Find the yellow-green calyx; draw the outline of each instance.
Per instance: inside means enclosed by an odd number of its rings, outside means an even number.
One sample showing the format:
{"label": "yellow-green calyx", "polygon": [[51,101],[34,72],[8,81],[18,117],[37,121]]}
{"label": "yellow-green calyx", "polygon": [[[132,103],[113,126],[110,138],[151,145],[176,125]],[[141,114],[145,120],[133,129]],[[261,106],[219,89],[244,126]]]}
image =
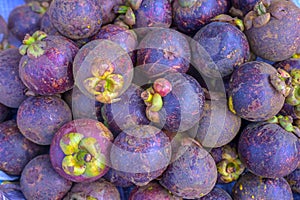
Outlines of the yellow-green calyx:
{"label": "yellow-green calyx", "polygon": [[40,3],[42,2],[40,2],[35,1],[31,2],[28,4],[31,8],[31,10],[39,14],[44,14],[47,10],[49,6],[49,3],[45,2]]}
{"label": "yellow-green calyx", "polygon": [[85,88],[90,94],[95,95],[97,101],[101,102],[102,103],[112,103],[116,101],[117,101],[117,97],[119,96],[124,84],[124,79],[122,75],[118,74],[114,74],[114,68],[113,64],[109,61],[105,60],[102,60],[96,59],[92,65],[91,72],[93,76],[88,78],[84,80],[83,84]]}
{"label": "yellow-green calyx", "polygon": [[293,55],[292,58],[299,59],[300,59],[300,53],[297,53]]}
{"label": "yellow-green calyx", "polygon": [[190,8],[198,1],[196,0],[178,0],[179,5],[184,8]]}
{"label": "yellow-green calyx", "polygon": [[78,176],[82,175],[88,177],[93,177],[97,176],[104,170],[105,166],[105,158],[101,151],[99,144],[95,138],[91,137],[85,137],[79,133],[68,133],[62,137],[59,144],[61,149],[65,155],[65,156],[62,162],[62,167],[65,173],[70,174],[68,175]]}
{"label": "yellow-green calyx", "polygon": [[236,26],[242,31],[244,31],[244,25],[243,20],[239,19],[240,18],[230,16],[230,15],[225,14],[221,14],[217,16],[212,19],[211,20],[211,21],[215,21],[226,22],[230,23]]}
{"label": "yellow-green calyx", "polygon": [[258,1],[256,5],[254,6],[254,10],[249,12],[245,15],[244,20],[245,29],[247,30],[253,27],[257,28],[261,27],[265,25],[269,22],[271,18],[271,14],[267,11],[267,9],[270,5],[270,2],[268,1]]}
{"label": "yellow-green calyx", "polygon": [[300,133],[299,124],[297,123],[296,122],[294,126],[294,121],[292,117],[291,116],[287,116],[279,115],[273,117],[266,122],[270,123],[279,124],[282,128],[289,132],[291,132],[295,134],[296,136],[300,137]]}
{"label": "yellow-green calyx", "polygon": [[29,57],[33,59],[38,57],[44,54],[44,49],[46,46],[46,42],[42,40],[45,39],[47,36],[48,35],[44,32],[40,31],[36,31],[31,37],[29,34],[26,34],[25,39],[24,37],[23,43],[19,48],[19,52],[22,56],[23,55],[27,54],[28,56]]}

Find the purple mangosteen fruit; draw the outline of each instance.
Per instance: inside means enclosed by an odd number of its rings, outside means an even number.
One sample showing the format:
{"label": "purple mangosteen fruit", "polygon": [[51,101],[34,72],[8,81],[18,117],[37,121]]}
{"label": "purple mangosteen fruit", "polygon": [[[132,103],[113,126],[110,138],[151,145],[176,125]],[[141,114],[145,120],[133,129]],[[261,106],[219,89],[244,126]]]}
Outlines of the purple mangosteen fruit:
{"label": "purple mangosteen fruit", "polygon": [[217,22],[212,22],[206,25],[197,32],[193,38],[191,42],[191,46],[193,58],[193,63],[198,70],[206,76],[214,78],[227,77],[231,75],[234,69],[238,67],[242,64],[248,61],[250,56],[250,51],[249,44],[245,35],[242,31],[232,24],[226,22],[216,21]]}
{"label": "purple mangosteen fruit", "polygon": [[114,143],[111,149],[110,157],[111,161],[111,167],[116,170],[120,172],[120,174],[124,179],[129,181],[139,186],[147,185],[151,181],[159,177],[164,171],[169,164],[171,157],[171,144],[169,139],[164,132],[157,128],[149,125],[142,125],[138,126],[133,126],[123,131],[115,138]]}
{"label": "purple mangosteen fruit", "polygon": [[45,152],[46,148],[33,143],[24,137],[19,130],[17,124],[15,120],[11,120],[0,123],[0,151],[1,155],[0,160],[0,169],[6,173],[12,175],[20,175],[23,169],[28,162],[36,156],[44,152]]}
{"label": "purple mangosteen fruit", "polygon": [[263,122],[265,123],[256,123],[250,124],[243,130],[239,139],[238,146],[238,151],[239,157],[242,162],[246,168],[254,174],[264,177],[269,178],[279,178],[287,175],[296,169],[298,165],[300,157],[299,156],[300,142],[298,137],[292,133],[287,131],[278,124],[269,123]]}
{"label": "purple mangosteen fruit", "polygon": [[55,96],[38,96],[36,97],[29,97],[25,100],[22,103],[19,107],[17,114],[17,121],[18,127],[23,135],[28,139],[33,142],[37,144],[44,145],[50,145],[53,137],[60,127],[66,123],[72,120],[72,115],[71,110],[67,104],[60,98]]}
{"label": "purple mangosteen fruit", "polygon": [[298,193],[300,194],[300,168],[298,168],[291,173],[285,177],[285,178],[289,184],[293,192]]}
{"label": "purple mangosteen fruit", "polygon": [[248,39],[251,49],[255,55],[271,61],[281,61],[287,59],[291,57],[295,54],[299,52],[300,48],[300,38],[299,34],[300,26],[299,20],[300,14],[300,10],[293,2],[285,0],[275,0],[273,1],[257,2],[253,10],[246,15],[244,19],[245,29],[246,27],[245,33]]}
{"label": "purple mangosteen fruit", "polygon": [[119,172],[119,171],[112,168],[108,169],[110,170],[102,177],[114,185],[118,187],[130,187],[134,185],[134,184],[127,180],[122,177],[122,173]]}
{"label": "purple mangosteen fruit", "polygon": [[259,0],[231,0],[232,5],[234,8],[239,10],[240,11],[242,15],[246,15],[249,11],[253,10],[254,7]]}
{"label": "purple mangosteen fruit", "polygon": [[53,25],[50,19],[49,10],[42,16],[41,21],[40,30],[44,32],[49,35],[61,35],[58,31]]}
{"label": "purple mangosteen fruit", "polygon": [[233,199],[240,200],[260,199],[273,200],[293,200],[293,197],[291,189],[287,182],[284,178],[279,178],[275,179],[265,178],[254,175],[249,172],[243,174],[235,184],[232,191]]}
{"label": "purple mangosteen fruit", "polygon": [[26,99],[25,93],[26,87],[21,80],[19,76],[19,63],[22,56],[19,52],[17,48],[14,48],[10,49],[4,50],[0,52],[0,91],[1,95],[0,96],[0,103],[8,107],[14,108],[18,108],[21,103]]}
{"label": "purple mangosteen fruit", "polygon": [[56,173],[51,164],[50,159],[48,154],[38,156],[33,159],[27,164],[22,172],[20,180],[21,190],[26,198],[27,199],[34,200],[49,199],[58,200],[63,198],[71,188],[72,182],[64,178],[57,173]]}
{"label": "purple mangosteen fruit", "polygon": [[116,187],[111,183],[102,179],[89,183],[75,183],[72,187],[68,194],[62,199],[65,200],[120,200],[120,194]]}
{"label": "purple mangosteen fruit", "polygon": [[102,24],[102,11],[100,1],[96,0],[53,0],[49,8],[49,13],[51,21],[54,27],[63,35],[69,38],[77,40],[90,37],[97,33],[100,29]]}
{"label": "purple mangosteen fruit", "polygon": [[100,122],[90,119],[78,119],[67,123],[60,128],[53,138],[50,148],[50,156],[51,162],[55,170],[63,177],[74,182],[92,182],[102,177],[108,171],[109,161],[109,153],[113,138],[112,133]]}
{"label": "purple mangosteen fruit", "polygon": [[214,187],[212,191],[203,197],[196,200],[232,200],[231,196],[224,190],[220,188],[216,187]]}
{"label": "purple mangosteen fruit", "polygon": [[230,0],[212,0],[208,1],[202,0],[174,0],[173,5],[172,3],[173,9],[173,21],[178,30],[185,33],[192,35],[194,34],[201,28],[206,24],[209,23],[212,18],[220,14],[228,12],[230,7]]}
{"label": "purple mangosteen fruit", "polygon": [[23,56],[20,61],[19,68],[20,77],[23,82],[28,88],[31,91],[36,94],[45,95],[51,95],[65,92],[73,87],[74,81],[72,71],[72,66],[73,60],[79,48],[70,40],[62,36],[58,36],[48,35],[41,31],[37,31],[31,36],[27,34],[23,42],[23,44],[20,48],[20,52]]}
{"label": "purple mangosteen fruit", "polygon": [[114,8],[121,5],[125,3],[125,0],[100,0],[99,3],[101,5],[102,19],[102,25],[106,25],[111,23],[112,22],[113,22],[116,17],[116,13],[114,12]]}
{"label": "purple mangosteen fruit", "polygon": [[6,121],[5,120],[10,112],[10,109],[4,105],[0,103],[0,122]]}

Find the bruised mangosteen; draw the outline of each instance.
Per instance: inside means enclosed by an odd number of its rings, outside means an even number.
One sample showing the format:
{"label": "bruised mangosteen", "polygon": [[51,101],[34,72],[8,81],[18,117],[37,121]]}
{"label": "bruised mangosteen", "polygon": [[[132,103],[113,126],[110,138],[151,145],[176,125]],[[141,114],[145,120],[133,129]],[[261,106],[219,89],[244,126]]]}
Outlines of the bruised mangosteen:
{"label": "bruised mangosteen", "polygon": [[196,200],[232,200],[231,196],[224,190],[220,188],[216,187],[214,187],[212,191],[203,197]]}
{"label": "bruised mangosteen", "polygon": [[136,185],[141,186],[147,185],[148,183],[161,175],[169,164],[171,157],[171,144],[169,139],[164,132],[157,128],[149,125],[141,125],[139,126],[132,126],[132,127],[122,131],[115,139],[111,151],[110,156],[112,167],[116,170],[120,172],[120,176]]}
{"label": "bruised mangosteen", "polygon": [[55,170],[63,177],[74,182],[92,182],[102,177],[108,171],[110,147],[113,139],[113,136],[109,130],[100,122],[90,119],[78,119],[67,123],[60,128],[53,138],[50,148],[50,156],[51,162]]}
{"label": "bruised mangosteen", "polygon": [[279,178],[275,179],[265,178],[254,175],[249,172],[248,172],[243,175],[240,178],[235,184],[232,191],[233,199],[237,199],[241,200],[252,199],[280,200],[292,200],[293,198],[292,192],[290,187],[287,182],[284,178]]}
{"label": "bruised mangosteen", "polygon": [[63,35],[69,38],[77,40],[90,37],[97,33],[100,29],[102,24],[102,12],[101,5],[100,1],[96,0],[74,0],[70,1],[60,0],[53,0],[49,8],[49,13],[51,21],[54,27]]}
{"label": "bruised mangosteen", "polygon": [[47,35],[47,34],[41,31],[37,31],[31,36],[27,34],[23,41],[23,44],[20,48],[20,52],[23,56],[20,61],[19,68],[20,77],[23,82],[33,93],[43,95],[51,95],[65,92],[73,87],[74,83],[72,71],[72,66],[73,60],[79,48],[71,41],[64,37],[60,36]]}
{"label": "bruised mangosteen", "polygon": [[22,173],[20,180],[21,190],[26,198],[31,200],[52,199],[62,199],[67,193],[71,188],[72,182],[68,180],[57,174],[51,165],[50,159],[48,154],[44,154],[46,155],[41,155],[36,157],[29,162],[25,167]]}

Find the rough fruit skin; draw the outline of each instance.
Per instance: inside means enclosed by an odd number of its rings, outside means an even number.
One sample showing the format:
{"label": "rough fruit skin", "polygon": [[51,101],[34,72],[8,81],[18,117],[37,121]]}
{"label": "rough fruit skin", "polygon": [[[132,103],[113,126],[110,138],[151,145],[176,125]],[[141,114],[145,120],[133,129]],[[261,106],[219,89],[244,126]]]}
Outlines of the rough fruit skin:
{"label": "rough fruit skin", "polygon": [[133,186],[133,182],[132,184],[131,182],[127,180],[122,177],[120,172],[112,168],[108,169],[110,170],[102,177],[114,185],[118,187],[128,187]]}
{"label": "rough fruit skin", "polygon": [[10,49],[4,50],[0,52],[0,103],[8,107],[14,108],[18,108],[22,101],[26,99],[25,93],[26,87],[20,79],[18,70],[19,68],[19,63],[22,56],[19,53],[17,48],[14,48]]}
{"label": "rough fruit skin", "polygon": [[188,199],[193,199],[202,197],[207,194],[212,190],[216,183],[217,179],[217,169],[214,160],[208,152],[201,147],[194,145],[189,146],[183,146],[179,149],[178,154],[183,156],[178,157],[178,159],[171,163],[163,174],[163,175],[160,181],[159,180],[160,184],[172,193],[180,197]]}
{"label": "rough fruit skin", "polygon": [[28,139],[35,143],[42,145],[50,145],[53,137],[60,127],[66,123],[72,120],[72,114],[70,109],[68,105],[61,99],[55,96],[40,96],[36,97],[29,97],[24,101],[23,101],[18,110],[17,117],[17,123],[20,130],[23,135]]}
{"label": "rough fruit skin", "polygon": [[299,168],[295,170],[291,173],[285,177],[285,178],[289,184],[293,192],[300,193],[300,168]]}
{"label": "rough fruit skin", "polygon": [[279,178],[287,175],[296,169],[298,165],[300,157],[299,156],[299,149],[300,145],[299,140],[294,134],[286,131],[277,124],[259,123],[254,123],[256,124],[251,124],[246,127],[241,134],[238,144],[238,151],[239,157],[243,164],[253,173],[259,176],[270,178]]}
{"label": "rough fruit skin", "polygon": [[[193,38],[191,43],[194,65],[199,70],[205,75],[209,77],[217,78],[221,76],[226,77],[230,76],[235,68],[239,67],[243,63],[247,62],[250,56],[250,49],[249,44],[246,37],[244,33],[235,26],[229,23],[223,22],[211,22],[199,30]],[[210,57],[215,64],[214,66],[208,62],[206,51]],[[203,54],[203,47],[206,52]],[[201,45],[201,48],[198,46]]]}
{"label": "rough fruit skin", "polygon": [[49,10],[43,15],[43,17],[41,19],[41,25],[40,30],[48,34],[49,35],[60,35],[60,33],[58,31],[53,25],[50,19]]}
{"label": "rough fruit skin", "polygon": [[37,200],[42,200],[40,199],[49,200],[57,200],[62,199],[65,195],[71,188],[72,182],[65,179],[57,174],[52,167],[50,162],[49,155],[45,154],[46,155],[41,155],[36,157],[29,162],[24,169],[22,173],[20,181],[21,189],[26,199]]}
{"label": "rough fruit skin", "polygon": [[17,124],[15,120],[10,120],[4,122],[0,124],[0,155],[1,153],[0,162],[0,169],[8,174],[13,175],[20,175],[23,169],[28,162],[36,156],[44,152],[46,148],[33,143],[24,137],[18,129]]}
{"label": "rough fruit skin", "polygon": [[111,167],[120,172],[120,176],[136,185],[141,186],[145,185],[162,174],[168,165],[170,161],[171,157],[171,146],[170,141],[166,134],[159,129],[153,126],[147,125],[142,125],[138,126],[134,126],[123,131],[115,138],[110,154],[111,163]]}
{"label": "rough fruit skin", "polygon": [[50,35],[42,41],[47,43],[44,49],[44,54],[36,58],[31,58],[27,55],[25,55],[21,58],[19,66],[19,72],[21,79],[26,86],[33,92],[37,94],[44,95],[51,95],[65,92],[73,87],[74,83],[72,71],[72,66],[73,60],[79,48],[70,40],[62,36],[56,36]]}
{"label": "rough fruit skin", "polygon": [[104,0],[100,0],[99,3],[101,5],[102,19],[102,24],[105,25],[111,23],[116,17],[116,15],[113,10],[115,6],[123,5],[125,2],[125,0],[109,0],[111,1]]}
{"label": "rough fruit skin", "polygon": [[240,177],[240,178],[236,183],[233,188],[232,196],[233,194],[233,199],[242,200],[258,199],[277,200],[293,200],[293,197],[291,189],[287,182],[284,178],[272,179],[259,177],[249,172]]}
{"label": "rough fruit skin", "polygon": [[244,15],[248,13],[249,11],[253,9],[255,5],[259,0],[231,0],[232,4],[233,7],[240,10]]}
{"label": "rough fruit skin", "polygon": [[229,85],[229,103],[232,97],[232,106],[235,113],[239,116],[249,121],[263,121],[269,119],[275,115],[280,111],[283,106],[285,98],[282,94],[275,90],[275,88],[271,85],[270,80],[270,76],[277,73],[275,69],[270,65],[266,63],[258,61],[254,61],[245,63],[235,70],[232,75]]}
{"label": "rough fruit skin", "polygon": [[214,187],[212,191],[203,197],[196,200],[232,200],[231,196],[224,190],[220,188],[216,187]]}

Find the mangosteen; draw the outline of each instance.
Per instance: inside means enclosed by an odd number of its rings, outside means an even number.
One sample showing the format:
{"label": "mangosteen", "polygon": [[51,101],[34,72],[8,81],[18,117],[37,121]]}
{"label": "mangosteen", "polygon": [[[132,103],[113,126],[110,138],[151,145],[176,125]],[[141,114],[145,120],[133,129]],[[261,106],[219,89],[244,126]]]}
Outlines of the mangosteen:
{"label": "mangosteen", "polygon": [[8,107],[14,108],[18,108],[21,103],[26,99],[25,93],[26,87],[21,80],[19,76],[19,63],[22,56],[19,52],[17,48],[14,48],[10,49],[4,50],[0,52],[0,94],[1,92],[0,99],[0,103]]}
{"label": "mangosteen", "polygon": [[239,157],[242,162],[248,170],[257,175],[268,178],[279,178],[287,175],[296,169],[298,165],[300,159],[299,154],[300,142],[298,137],[292,133],[287,131],[278,124],[269,123],[263,122],[265,123],[256,123],[250,124],[243,130],[239,139],[238,145],[238,149]]}
{"label": "mangosteen", "polygon": [[116,187],[111,183],[104,180],[105,179],[101,179],[90,183],[75,183],[72,187],[69,193],[62,199],[65,200],[120,200],[120,194]]}
{"label": "mangosteen", "polygon": [[100,0],[99,3],[101,5],[102,19],[102,25],[106,25],[112,22],[116,17],[116,15],[114,11],[115,7],[117,7],[125,3],[126,0]]}
{"label": "mangosteen", "polygon": [[56,173],[51,164],[48,154],[38,156],[33,159],[27,164],[22,172],[20,180],[21,189],[26,199],[34,200],[49,199],[62,199],[67,193],[71,188],[72,182],[62,177]]}
{"label": "mangosteen", "polygon": [[298,193],[300,193],[300,168],[298,168],[291,173],[285,177],[285,178],[289,184],[293,192]]}
{"label": "mangosteen", "polygon": [[191,46],[193,58],[193,65],[195,65],[195,68],[208,77],[216,78],[223,77],[227,77],[231,75],[234,69],[238,67],[242,64],[248,61],[250,57],[250,49],[249,44],[246,37],[242,31],[232,24],[226,22],[216,21],[217,22],[212,22],[206,25],[198,31],[191,42]]}
{"label": "mangosteen", "polygon": [[182,200],[182,198],[174,195],[169,192],[164,188],[157,182],[153,181],[146,185],[141,187],[135,187],[130,193],[129,200],[159,200]]}
{"label": "mangosteen", "polygon": [[72,66],[73,60],[78,50],[78,48],[73,42],[62,36],[58,36],[48,35],[41,31],[37,31],[31,36],[27,34],[23,42],[23,44],[20,48],[20,52],[23,56],[20,61],[19,68],[20,77],[23,82],[33,93],[43,95],[52,95],[65,92],[73,87],[74,81],[72,71]]}
{"label": "mangosteen", "polygon": [[133,182],[132,184],[131,182],[127,180],[122,177],[122,173],[119,172],[119,171],[112,168],[108,169],[110,170],[102,177],[114,185],[118,187],[129,187],[133,186]]}
{"label": "mangosteen", "polygon": [[283,106],[286,97],[285,91],[282,91],[275,89],[276,84],[278,84],[274,81],[276,77],[280,80],[280,74],[270,65],[264,62],[255,61],[245,63],[235,70],[231,76],[231,79],[229,85],[229,109],[235,114],[249,121],[262,121],[270,119],[274,116],[280,111]]}
{"label": "mangosteen", "polygon": [[100,29],[102,24],[102,11],[100,2],[97,0],[74,0],[70,1],[60,0],[53,0],[49,8],[49,13],[51,21],[54,27],[63,35],[69,38],[78,40],[79,39],[87,38],[92,36],[97,33]]}
{"label": "mangosteen", "polygon": [[241,12],[242,16],[246,15],[249,11],[253,10],[254,7],[259,0],[231,0],[232,6],[236,9],[237,9]]}
{"label": "mangosteen", "polygon": [[58,31],[53,25],[50,19],[49,10],[47,10],[44,14],[41,19],[41,23],[40,30],[44,32],[49,35],[60,35],[60,33]]}
{"label": "mangosteen", "polygon": [[300,10],[293,2],[285,0],[274,0],[276,1],[257,2],[253,10],[248,13],[244,18],[244,22],[246,30],[245,33],[247,37],[252,51],[258,56],[271,61],[281,61],[287,59],[291,57],[295,54],[299,52],[300,44],[300,31],[300,23],[297,22],[300,17]]}
{"label": "mangosteen", "polygon": [[181,146],[180,147],[177,153],[178,157],[176,160],[171,163],[163,174],[161,179],[159,183],[173,194],[183,198],[192,199],[199,198],[204,196],[210,192],[214,187],[216,183],[217,179],[217,168],[214,160],[210,154],[195,141],[191,139]]}
{"label": "mangosteen", "polygon": [[243,175],[240,178],[235,184],[232,191],[233,199],[237,199],[241,200],[252,199],[280,200],[293,200],[293,195],[290,187],[287,182],[284,178],[279,178],[273,179],[260,177],[252,174],[248,172]]}
{"label": "mangosteen", "polygon": [[166,134],[159,129],[155,127],[148,125],[141,125],[139,126],[133,126],[127,129],[122,131],[115,139],[113,145],[111,149],[110,157],[111,161],[111,167],[118,171],[123,178],[135,184],[135,185],[142,186],[147,185],[151,181],[159,177],[164,171],[169,164],[171,157],[171,146],[170,141]]}
{"label": "mangosteen", "polygon": [[0,122],[3,122],[7,117],[10,112],[10,109],[4,105],[0,103]]}
{"label": "mangosteen", "polygon": [[24,38],[26,34],[32,34],[36,31],[40,29],[40,22],[43,15],[46,11],[49,4],[45,4],[35,1],[34,1],[27,4],[19,6],[13,9],[10,13],[8,20],[8,27],[11,32],[18,40],[22,41]]}
{"label": "mangosteen", "polygon": [[71,110],[67,104],[63,100],[58,97],[54,96],[38,96],[36,97],[29,97],[23,101],[18,110],[17,117],[17,121],[18,127],[23,135],[28,139],[33,142],[37,144],[44,145],[50,145],[53,137],[60,127],[66,123],[72,120],[72,115]]}
{"label": "mangosteen", "polygon": [[0,14],[0,51],[4,50],[8,48],[10,48],[10,46],[8,42],[9,32],[6,21],[4,19]]}
{"label": "mangosteen", "polygon": [[11,120],[0,123],[0,155],[1,153],[0,161],[0,169],[6,173],[12,175],[20,175],[23,169],[28,162],[36,156],[46,151],[46,148],[33,143],[27,139],[23,136],[18,128],[15,120]]}
{"label": "mangosteen", "polygon": [[174,24],[178,29],[180,31],[192,35],[194,34],[201,28],[206,24],[209,23],[212,18],[220,14],[228,12],[230,7],[230,0],[212,0],[208,1],[204,0],[174,0],[173,5],[172,3],[173,9],[173,20]]}
{"label": "mangosteen", "polygon": [[90,119],[77,119],[63,125],[57,132],[53,138],[50,148],[50,156],[51,162],[56,172],[63,177],[74,182],[92,182],[102,177],[108,171],[110,146],[112,145],[113,136],[109,130],[100,122]]}
{"label": "mangosteen", "polygon": [[231,196],[224,190],[220,188],[216,187],[214,187],[212,191],[203,197],[196,200],[232,200]]}

